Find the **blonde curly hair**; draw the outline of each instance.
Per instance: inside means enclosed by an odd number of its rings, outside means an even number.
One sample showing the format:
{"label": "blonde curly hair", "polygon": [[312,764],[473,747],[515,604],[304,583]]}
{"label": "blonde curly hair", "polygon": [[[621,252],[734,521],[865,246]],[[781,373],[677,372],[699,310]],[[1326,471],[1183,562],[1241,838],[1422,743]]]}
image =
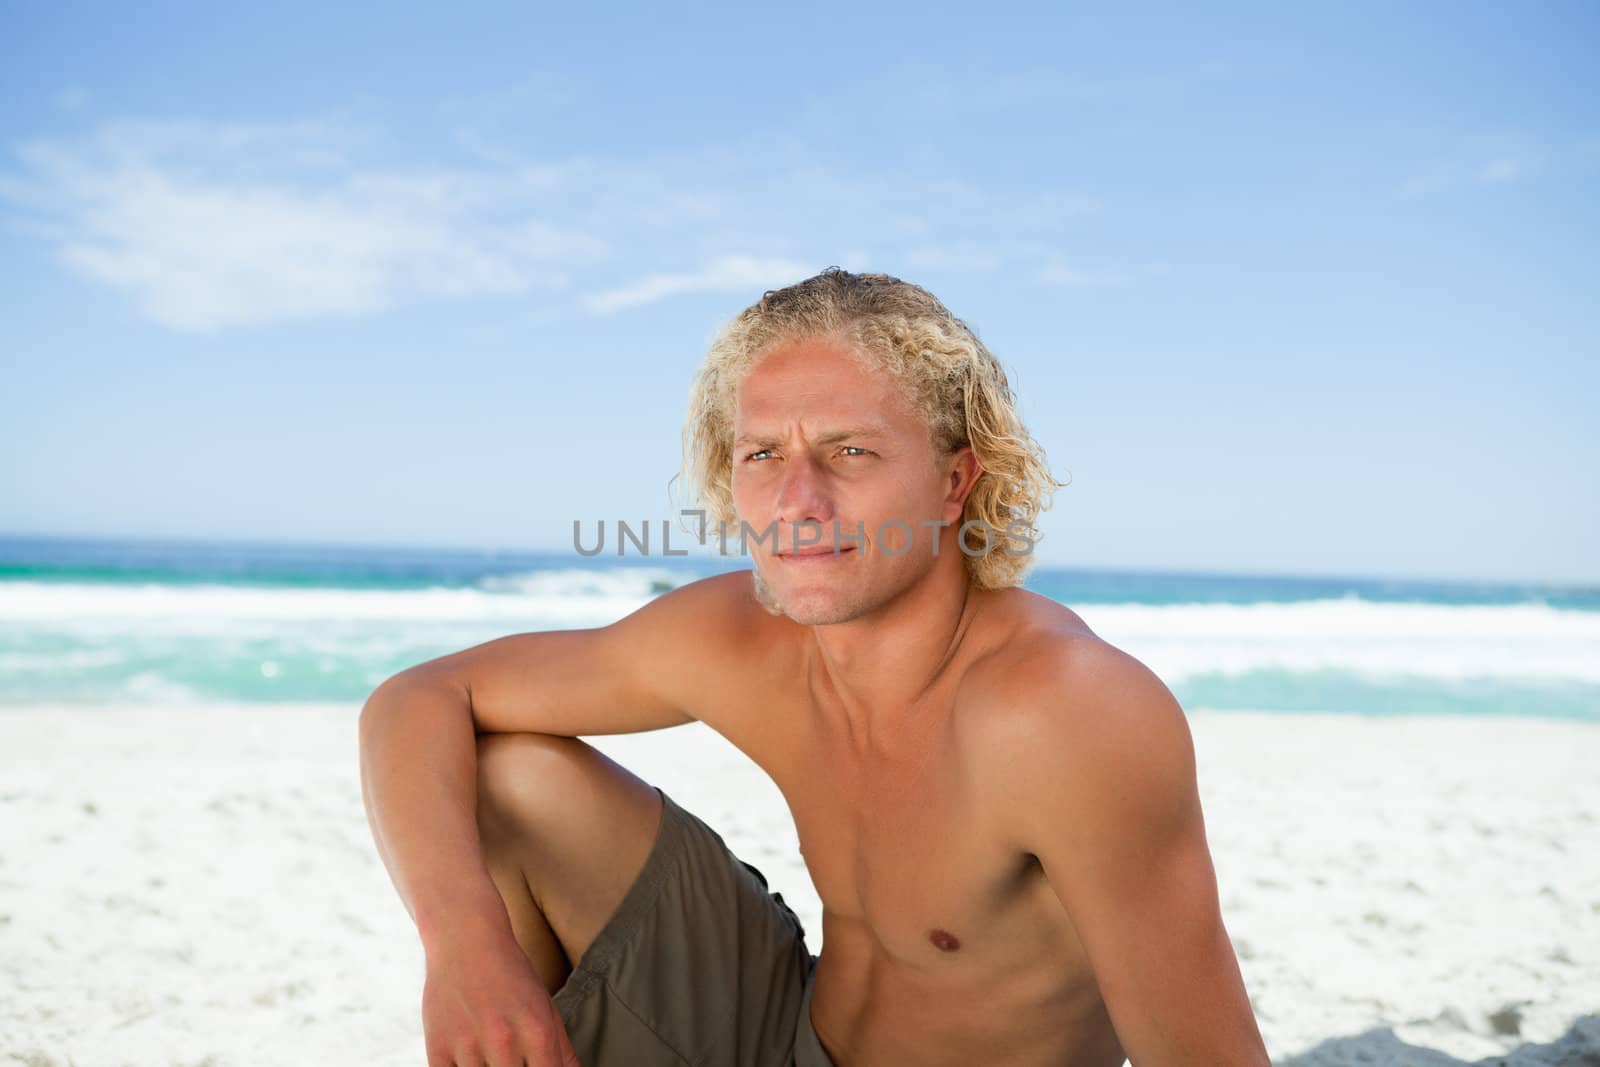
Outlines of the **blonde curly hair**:
{"label": "blonde curly hair", "polygon": [[[972,330],[925,289],[884,274],[854,274],[832,266],[812,278],[767,293],[729,322],[715,337],[694,380],[683,438],[683,481],[688,492],[706,507],[708,525],[739,523],[732,501],[733,440],[738,386],[747,372],[778,343],[801,337],[831,336],[845,340],[858,355],[869,355],[896,377],[929,426],[935,450],[944,456],[970,444],[983,470],[966,501],[962,519],[963,552],[971,581],[981,589],[1020,585],[1041,535],[1033,523],[1062,483],[1052,478],[1043,451],[1021,423],[1005,371]],[[1025,531],[1026,550],[1001,549],[1008,529]],[[975,520],[988,524],[986,530],[964,526]]]}

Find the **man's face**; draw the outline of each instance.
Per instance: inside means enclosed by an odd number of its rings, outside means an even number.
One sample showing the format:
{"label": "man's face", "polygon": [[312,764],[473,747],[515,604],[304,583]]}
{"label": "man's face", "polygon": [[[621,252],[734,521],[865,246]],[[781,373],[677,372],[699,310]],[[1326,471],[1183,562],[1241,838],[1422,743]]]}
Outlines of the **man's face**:
{"label": "man's face", "polygon": [[[892,599],[936,565],[933,553],[938,528],[922,524],[939,520],[959,524],[964,498],[978,471],[969,449],[937,457],[926,422],[912,408],[891,374],[854,358],[843,341],[812,337],[781,343],[764,356],[740,383],[734,434],[732,487],[735,510],[751,532],[746,544],[766,593],[788,616],[805,625],[823,625],[858,618]],[[959,554],[951,543],[942,551]]]}

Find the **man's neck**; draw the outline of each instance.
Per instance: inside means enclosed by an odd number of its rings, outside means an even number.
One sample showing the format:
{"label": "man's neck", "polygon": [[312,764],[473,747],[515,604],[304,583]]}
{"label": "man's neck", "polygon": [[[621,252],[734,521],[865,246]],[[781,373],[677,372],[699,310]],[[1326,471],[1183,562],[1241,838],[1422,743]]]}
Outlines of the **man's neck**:
{"label": "man's neck", "polygon": [[938,682],[961,646],[981,598],[972,587],[962,560],[957,556],[953,566],[940,566],[877,612],[849,622],[811,627],[817,681],[833,696],[845,716],[853,742],[863,748],[889,749],[904,723],[919,712],[919,699]]}

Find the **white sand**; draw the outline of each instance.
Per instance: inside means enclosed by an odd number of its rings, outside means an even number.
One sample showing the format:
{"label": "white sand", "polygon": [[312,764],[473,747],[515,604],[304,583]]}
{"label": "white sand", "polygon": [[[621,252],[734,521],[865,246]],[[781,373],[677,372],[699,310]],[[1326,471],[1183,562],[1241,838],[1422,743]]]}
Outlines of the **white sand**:
{"label": "white sand", "polygon": [[[373,849],[359,797],[354,706],[157,711],[139,708],[0,710],[0,1062],[33,1065],[415,1065],[424,1062],[418,1014],[423,962],[413,929]],[[1225,915],[1268,1046],[1278,1064],[1453,1064],[1524,1051],[1497,1064],[1600,1063],[1600,915],[1600,726],[1539,721],[1298,717],[1193,712],[1202,795]],[[601,747],[705,818],[793,904],[814,939],[820,934],[820,908],[800,863],[791,823],[775,788],[737,752],[701,727],[598,740]]]}

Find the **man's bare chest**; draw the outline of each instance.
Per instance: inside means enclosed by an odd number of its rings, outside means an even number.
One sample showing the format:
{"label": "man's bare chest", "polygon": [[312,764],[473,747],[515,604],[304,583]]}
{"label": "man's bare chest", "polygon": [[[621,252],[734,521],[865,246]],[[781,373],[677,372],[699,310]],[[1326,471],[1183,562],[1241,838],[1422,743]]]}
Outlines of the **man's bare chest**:
{"label": "man's bare chest", "polygon": [[886,959],[939,975],[986,969],[986,963],[1010,963],[1059,942],[1065,919],[1036,861],[1008,839],[1003,812],[995,811],[984,794],[982,779],[947,718],[932,714],[908,725],[888,750],[867,751],[830,725],[815,707],[796,701],[794,706],[769,709],[786,725],[773,731],[772,743],[750,753],[782,790],[793,815],[803,857],[831,928],[846,924],[857,928]]}

